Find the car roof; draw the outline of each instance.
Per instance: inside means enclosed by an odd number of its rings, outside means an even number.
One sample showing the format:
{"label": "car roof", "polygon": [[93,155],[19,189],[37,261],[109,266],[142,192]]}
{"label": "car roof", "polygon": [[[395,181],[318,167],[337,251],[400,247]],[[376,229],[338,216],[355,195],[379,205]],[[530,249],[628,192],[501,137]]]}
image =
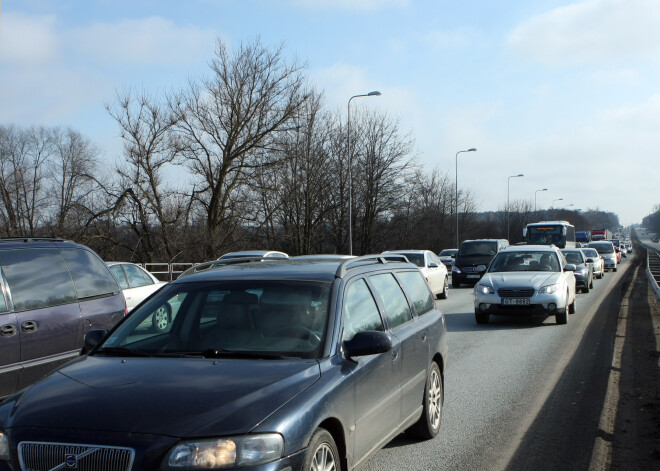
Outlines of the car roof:
{"label": "car roof", "polygon": [[58,247],[75,247],[79,248],[86,247],[69,240],[57,238],[43,238],[21,237],[10,237],[8,238],[0,238],[0,249],[21,248],[34,247],[41,248],[57,246]]}
{"label": "car roof", "polygon": [[332,260],[322,261],[289,259],[238,264],[212,268],[177,279],[173,283],[180,283],[214,281],[256,280],[258,279],[312,281],[321,282],[332,282],[337,278],[343,278],[348,272],[367,272],[376,269],[418,269],[415,265],[408,263],[403,255],[396,260],[378,255],[365,256],[340,260]]}
{"label": "car roof", "polygon": [[424,249],[404,249],[400,250],[390,250],[381,252],[385,254],[390,253],[394,254],[413,253],[422,254],[428,252],[430,252],[430,250]]}
{"label": "car roof", "polygon": [[522,245],[518,246],[516,245],[514,246],[510,246],[500,251],[500,253],[517,252],[527,252],[531,251],[544,252],[557,252],[558,248],[553,245]]}

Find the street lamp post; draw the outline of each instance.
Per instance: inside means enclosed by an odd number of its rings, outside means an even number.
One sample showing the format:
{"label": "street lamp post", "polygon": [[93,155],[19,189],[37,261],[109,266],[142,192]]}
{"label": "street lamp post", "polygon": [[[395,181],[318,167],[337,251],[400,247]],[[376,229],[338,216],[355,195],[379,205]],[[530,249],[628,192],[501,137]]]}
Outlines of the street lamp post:
{"label": "street lamp post", "polygon": [[363,97],[380,96],[381,92],[377,91],[373,91],[366,94],[362,94],[353,96],[348,100],[347,109],[347,135],[348,157],[348,232],[348,241],[349,255],[353,255],[352,236],[352,152],[350,136],[350,103],[353,98]]}
{"label": "street lamp post", "polygon": [[456,248],[459,248],[459,233],[458,229],[459,225],[458,210],[458,189],[457,166],[457,162],[458,154],[466,152],[474,152],[478,150],[475,148],[471,148],[469,149],[456,152],[455,161],[455,200],[456,222]]}
{"label": "street lamp post", "polygon": [[510,238],[510,227],[509,218],[510,214],[509,201],[509,197],[510,179],[513,178],[524,177],[524,174],[519,174],[517,175],[513,175],[508,177],[507,184],[507,197],[506,216],[507,224],[507,240],[511,239]]}
{"label": "street lamp post", "polygon": [[546,188],[542,189],[540,189],[535,191],[535,208],[534,210],[536,213],[537,209],[537,193],[541,191],[548,191],[548,189]]}
{"label": "street lamp post", "polygon": [[559,199],[554,199],[552,202],[551,207],[554,207],[554,202],[557,201],[563,201],[563,198],[557,198]]}

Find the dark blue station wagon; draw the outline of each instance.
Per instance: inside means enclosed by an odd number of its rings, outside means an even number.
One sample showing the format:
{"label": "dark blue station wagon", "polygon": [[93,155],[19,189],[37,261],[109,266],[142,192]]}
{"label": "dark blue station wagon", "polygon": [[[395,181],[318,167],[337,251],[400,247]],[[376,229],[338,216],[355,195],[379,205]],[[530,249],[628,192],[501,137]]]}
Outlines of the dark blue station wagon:
{"label": "dark blue station wagon", "polygon": [[[441,420],[447,347],[444,315],[435,307],[431,292],[418,268],[401,258],[379,255],[336,261],[279,261],[244,264],[208,270],[176,280],[149,297],[111,331],[89,331],[82,356],[0,404],[0,469],[29,469],[35,471],[61,469],[125,471],[142,470],[244,469],[255,470],[352,470],[400,432],[428,440],[438,433]],[[149,330],[147,319],[165,303],[171,305],[172,321],[165,331]]]}

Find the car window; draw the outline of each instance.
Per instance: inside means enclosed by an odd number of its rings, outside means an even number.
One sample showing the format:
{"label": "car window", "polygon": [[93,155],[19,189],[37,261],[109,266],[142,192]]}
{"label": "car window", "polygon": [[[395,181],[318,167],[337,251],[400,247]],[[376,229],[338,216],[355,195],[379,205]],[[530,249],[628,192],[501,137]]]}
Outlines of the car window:
{"label": "car window", "polygon": [[119,292],[117,283],[103,262],[96,256],[87,250],[81,249],[66,248],[61,251],[68,265],[74,280],[76,293],[79,299],[108,295]]}
{"label": "car window", "polygon": [[4,293],[0,286],[0,312],[6,312],[8,309]]}
{"label": "car window", "polygon": [[370,276],[370,280],[373,284],[377,294],[385,307],[385,312],[389,327],[393,329],[407,322],[412,319],[412,313],[406,298],[395,278],[391,273]]}
{"label": "car window", "polygon": [[584,261],[580,253],[572,251],[568,252],[562,252],[568,264],[574,264],[578,265],[584,263]]}
{"label": "car window", "polygon": [[408,293],[412,297],[414,308],[419,316],[431,311],[434,307],[433,297],[422,274],[417,271],[407,271],[405,272],[398,272],[397,275],[401,280],[403,285]]}
{"label": "car window", "polygon": [[23,311],[48,307],[76,302],[76,296],[73,282],[65,261],[58,249],[40,248],[36,249],[28,249],[6,250],[0,251],[0,262],[11,292],[15,311]]}
{"label": "car window", "polygon": [[108,268],[119,284],[121,289],[128,289],[129,285],[121,265],[113,265]]}
{"label": "car window", "polygon": [[344,328],[342,340],[350,340],[358,332],[370,330],[384,331],[383,323],[376,303],[365,281],[361,279],[351,284],[346,293],[343,312],[343,322]]}
{"label": "car window", "polygon": [[144,286],[148,284],[153,284],[152,280],[147,278],[140,268],[134,265],[128,264],[124,264],[124,270],[125,270],[129,285],[134,288],[137,287]]}

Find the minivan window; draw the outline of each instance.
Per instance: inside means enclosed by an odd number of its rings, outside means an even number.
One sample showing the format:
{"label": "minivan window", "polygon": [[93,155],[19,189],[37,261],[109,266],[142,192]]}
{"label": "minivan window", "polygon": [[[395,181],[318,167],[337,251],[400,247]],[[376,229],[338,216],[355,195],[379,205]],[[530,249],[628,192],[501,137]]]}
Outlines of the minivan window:
{"label": "minivan window", "polygon": [[377,306],[369,289],[365,281],[361,279],[350,285],[347,291],[344,307],[343,318],[344,329],[343,334],[343,340],[350,340],[358,332],[370,330],[384,331],[383,323]]}
{"label": "minivan window", "polygon": [[406,290],[413,299],[413,304],[418,315],[421,315],[431,311],[434,307],[432,295],[425,280],[420,272],[407,271],[405,272],[398,272],[397,275],[401,280]]}
{"label": "minivan window", "polygon": [[76,302],[76,295],[72,279],[64,259],[58,249],[42,248],[28,249],[4,250],[0,251],[0,262],[10,290],[15,311],[23,311],[37,309]]}
{"label": "minivan window", "polygon": [[412,319],[412,314],[409,305],[405,296],[399,285],[394,277],[391,273],[387,273],[371,276],[370,279],[374,286],[377,293],[380,297],[384,305],[388,307],[386,315],[390,329],[393,329],[407,322]]}
{"label": "minivan window", "polygon": [[77,249],[67,248],[61,250],[64,257],[69,267],[74,280],[76,293],[79,299],[101,296],[117,293],[119,289],[116,281],[102,261],[88,251],[83,249]]}

